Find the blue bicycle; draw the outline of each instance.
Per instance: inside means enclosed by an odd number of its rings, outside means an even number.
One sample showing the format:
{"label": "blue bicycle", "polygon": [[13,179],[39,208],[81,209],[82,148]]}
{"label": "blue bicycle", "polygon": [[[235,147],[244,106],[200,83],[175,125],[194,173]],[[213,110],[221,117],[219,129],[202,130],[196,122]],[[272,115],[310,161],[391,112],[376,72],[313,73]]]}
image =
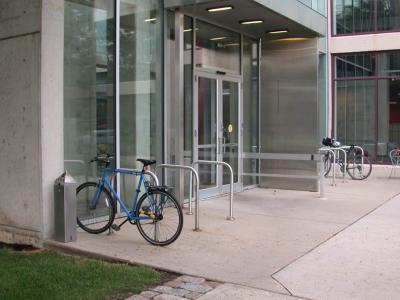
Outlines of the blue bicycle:
{"label": "blue bicycle", "polygon": [[[95,157],[91,162],[97,162],[105,165],[101,178],[98,182],[87,182],[80,185],[77,189],[77,222],[80,227],[88,233],[97,234],[104,232],[111,227],[114,231],[119,231],[122,225],[128,222],[137,226],[138,230],[145,240],[154,245],[163,246],[169,245],[177,239],[182,231],[183,221],[183,214],[180,206],[178,202],[172,194],[168,192],[166,186],[151,186],[145,175],[148,166],[156,163],[155,160],[136,159],[144,165],[141,171],[108,168],[113,157],[110,155]],[[109,175],[115,176],[117,173],[138,176],[139,180],[136,190],[135,196],[131,210],[129,210],[113,187],[108,178]],[[116,207],[117,201],[121,208],[126,214],[126,219],[119,225],[113,224],[115,217]],[[145,191],[139,199],[142,183]]]}

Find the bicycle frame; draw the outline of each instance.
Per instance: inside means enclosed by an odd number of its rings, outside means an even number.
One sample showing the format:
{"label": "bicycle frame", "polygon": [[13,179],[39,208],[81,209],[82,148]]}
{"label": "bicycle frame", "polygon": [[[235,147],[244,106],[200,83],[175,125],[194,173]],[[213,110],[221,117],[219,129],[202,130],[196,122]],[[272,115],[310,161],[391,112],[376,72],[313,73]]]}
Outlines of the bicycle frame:
{"label": "bicycle frame", "polygon": [[[99,181],[95,195],[91,201],[90,205],[94,207],[96,204],[100,195],[101,191],[104,186],[110,191],[112,195],[118,202],[123,210],[126,214],[129,219],[134,221],[152,219],[147,216],[142,216],[137,215],[136,206],[139,199],[140,190],[142,183],[144,183],[145,189],[146,194],[148,195],[148,190],[146,184],[148,182],[145,177],[145,173],[141,171],[130,170],[124,169],[120,169],[104,168],[101,179]],[[110,182],[106,177],[111,174],[118,174],[131,175],[139,177],[139,181],[136,188],[135,196],[133,202],[132,210],[129,210],[117,192],[112,186]]]}

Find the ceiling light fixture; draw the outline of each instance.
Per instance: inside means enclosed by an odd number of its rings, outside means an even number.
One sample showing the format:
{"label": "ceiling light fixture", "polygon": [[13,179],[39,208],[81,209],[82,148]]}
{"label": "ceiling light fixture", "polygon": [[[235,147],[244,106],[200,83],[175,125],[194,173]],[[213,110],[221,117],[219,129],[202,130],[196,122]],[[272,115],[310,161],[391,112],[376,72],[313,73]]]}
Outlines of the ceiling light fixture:
{"label": "ceiling light fixture", "polygon": [[215,38],[211,38],[208,40],[212,41],[223,40],[227,38],[225,37],[213,37]]}
{"label": "ceiling light fixture", "polygon": [[269,34],[281,34],[286,33],[289,31],[285,29],[283,30],[276,30],[266,32]]}
{"label": "ceiling light fixture", "polygon": [[217,12],[231,10],[233,9],[233,6],[222,6],[224,7],[219,7],[207,8],[206,10],[209,12]]}
{"label": "ceiling light fixture", "polygon": [[149,19],[145,19],[144,22],[153,22],[157,20],[157,18],[147,18]]}
{"label": "ceiling light fixture", "polygon": [[307,38],[301,37],[294,37],[290,38],[286,38],[275,40],[278,41],[302,41],[307,40]]}
{"label": "ceiling light fixture", "polygon": [[242,25],[244,25],[259,24],[265,22],[262,20],[246,20],[244,21],[240,21],[238,22]]}

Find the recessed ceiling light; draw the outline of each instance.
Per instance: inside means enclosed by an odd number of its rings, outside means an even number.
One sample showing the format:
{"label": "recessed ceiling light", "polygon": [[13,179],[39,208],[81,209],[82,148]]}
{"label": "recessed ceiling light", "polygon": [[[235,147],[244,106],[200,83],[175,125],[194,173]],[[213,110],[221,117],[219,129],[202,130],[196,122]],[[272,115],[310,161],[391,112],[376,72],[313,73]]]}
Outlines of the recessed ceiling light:
{"label": "recessed ceiling light", "polygon": [[153,22],[157,20],[157,18],[147,18],[149,19],[145,19],[144,22]]}
{"label": "recessed ceiling light", "polygon": [[219,7],[207,8],[207,11],[210,12],[217,12],[231,10],[233,9],[233,6],[222,6],[224,7]]}
{"label": "recessed ceiling light", "polygon": [[[187,28],[189,29],[184,29],[183,32],[191,32],[192,30],[192,28]],[[196,31],[200,29],[199,28],[195,28]]]}
{"label": "recessed ceiling light", "polygon": [[262,20],[246,20],[244,21],[240,21],[238,22],[242,25],[259,24],[265,22]]}
{"label": "recessed ceiling light", "polygon": [[224,44],[225,47],[236,47],[240,46],[240,43],[227,43],[229,44]]}
{"label": "recessed ceiling light", "polygon": [[286,38],[275,40],[278,41],[302,41],[307,40],[307,38],[301,37],[294,37],[290,38]]}
{"label": "recessed ceiling light", "polygon": [[227,38],[225,37],[213,37],[215,38],[211,38],[208,40],[212,41],[223,40]]}
{"label": "recessed ceiling light", "polygon": [[286,33],[289,31],[285,29],[286,30],[276,30],[266,32],[269,34],[281,34]]}

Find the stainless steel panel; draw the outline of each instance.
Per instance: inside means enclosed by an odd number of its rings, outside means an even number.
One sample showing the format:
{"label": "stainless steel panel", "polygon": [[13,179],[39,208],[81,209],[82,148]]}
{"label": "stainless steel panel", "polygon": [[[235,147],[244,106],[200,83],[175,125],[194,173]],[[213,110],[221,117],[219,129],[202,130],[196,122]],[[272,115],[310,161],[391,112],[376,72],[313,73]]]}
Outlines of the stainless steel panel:
{"label": "stainless steel panel", "polygon": [[[262,47],[261,72],[261,101],[260,138],[261,152],[274,153],[299,153],[310,154],[315,152],[319,144],[319,127],[318,86],[318,39],[305,39],[307,40],[263,42]],[[294,174],[304,173],[304,175],[312,175],[317,174],[316,161],[261,160],[261,173]],[[260,185],[265,187],[312,190],[318,190],[316,179],[273,178],[260,178]]]}

